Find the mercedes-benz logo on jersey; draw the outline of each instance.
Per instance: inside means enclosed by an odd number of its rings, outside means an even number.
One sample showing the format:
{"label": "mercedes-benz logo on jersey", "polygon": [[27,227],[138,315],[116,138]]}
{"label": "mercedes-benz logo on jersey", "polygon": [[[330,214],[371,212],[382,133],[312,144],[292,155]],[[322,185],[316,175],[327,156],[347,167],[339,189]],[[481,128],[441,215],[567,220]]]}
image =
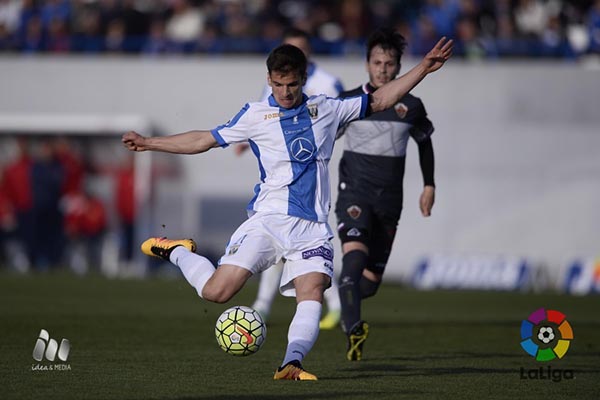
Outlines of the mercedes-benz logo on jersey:
{"label": "mercedes-benz logo on jersey", "polygon": [[290,151],[293,158],[298,161],[303,162],[308,161],[312,156],[314,152],[314,146],[312,142],[305,138],[300,137],[293,140],[290,146]]}

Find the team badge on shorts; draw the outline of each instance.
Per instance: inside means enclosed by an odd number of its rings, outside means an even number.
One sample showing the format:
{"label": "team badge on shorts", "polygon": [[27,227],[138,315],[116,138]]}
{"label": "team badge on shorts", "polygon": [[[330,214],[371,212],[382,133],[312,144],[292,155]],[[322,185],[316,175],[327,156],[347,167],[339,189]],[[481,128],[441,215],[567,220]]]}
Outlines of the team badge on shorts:
{"label": "team badge on shorts", "polygon": [[408,107],[405,104],[401,103],[397,103],[394,107],[395,110],[398,116],[398,117],[402,119],[406,117],[408,111]]}
{"label": "team badge on shorts", "polygon": [[308,111],[309,115],[312,119],[316,119],[318,116],[318,109],[316,104],[309,104],[308,107]]}
{"label": "team badge on shorts", "polygon": [[247,236],[248,235],[243,235],[241,238],[234,243],[231,244],[227,246],[226,250],[226,254],[228,255],[232,255],[236,253]]}
{"label": "team badge on shorts", "polygon": [[232,255],[236,253],[241,245],[237,244],[230,247],[229,248],[227,253],[228,255]]}
{"label": "team badge on shorts", "polygon": [[348,215],[353,219],[358,219],[360,216],[362,212],[362,210],[359,206],[355,205],[353,205],[349,207],[348,206],[347,211]]}

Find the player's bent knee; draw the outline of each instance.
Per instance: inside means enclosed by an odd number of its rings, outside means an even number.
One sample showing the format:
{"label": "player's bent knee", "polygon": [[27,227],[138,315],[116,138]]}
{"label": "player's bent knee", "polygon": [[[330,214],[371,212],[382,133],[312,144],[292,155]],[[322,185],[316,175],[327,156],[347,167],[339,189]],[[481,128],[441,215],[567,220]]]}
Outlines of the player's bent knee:
{"label": "player's bent knee", "polygon": [[231,291],[226,288],[219,288],[211,287],[207,285],[204,288],[202,292],[202,298],[208,301],[221,304],[227,302],[232,298],[235,293]]}
{"label": "player's bent knee", "polygon": [[368,260],[368,255],[364,252],[360,250],[352,250],[344,255],[342,261],[342,270],[338,281],[339,286],[354,285],[359,282]]}
{"label": "player's bent knee", "polygon": [[367,298],[375,295],[377,292],[380,285],[381,281],[373,281],[369,279],[363,277],[360,282],[360,288],[361,298]]}

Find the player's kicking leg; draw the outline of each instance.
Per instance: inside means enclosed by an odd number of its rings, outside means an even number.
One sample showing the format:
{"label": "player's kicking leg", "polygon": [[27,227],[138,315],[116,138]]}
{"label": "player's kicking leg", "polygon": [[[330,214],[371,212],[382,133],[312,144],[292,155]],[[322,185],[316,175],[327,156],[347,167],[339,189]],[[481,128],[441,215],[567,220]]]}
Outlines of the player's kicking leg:
{"label": "player's kicking leg", "polygon": [[141,245],[142,253],[167,260],[179,267],[187,281],[195,288],[199,296],[205,300],[217,303],[223,303],[231,299],[243,286],[252,273],[248,270],[235,265],[221,264],[218,271],[208,259],[195,253],[196,245],[192,239],[172,240],[165,238],[150,238]]}

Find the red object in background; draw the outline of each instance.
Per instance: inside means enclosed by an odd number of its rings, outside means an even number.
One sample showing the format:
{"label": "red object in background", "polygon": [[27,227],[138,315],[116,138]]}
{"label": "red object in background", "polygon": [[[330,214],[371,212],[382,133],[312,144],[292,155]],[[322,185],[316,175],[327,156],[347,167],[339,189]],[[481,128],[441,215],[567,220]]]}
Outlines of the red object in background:
{"label": "red object in background", "polygon": [[67,147],[62,147],[58,146],[56,152],[56,157],[64,169],[65,177],[61,191],[64,194],[77,192],[81,190],[84,177],[84,165],[80,158]]}
{"label": "red object in background", "polygon": [[9,199],[6,195],[3,187],[0,183],[0,230],[9,231],[15,228],[16,222],[16,218],[13,207]]}
{"label": "red object in background", "polygon": [[104,205],[99,199],[89,196],[82,192],[75,192],[67,195],[63,198],[64,212],[65,230],[68,236],[73,237],[86,237],[93,236],[102,232],[106,227],[106,213]]}
{"label": "red object in background", "polygon": [[31,172],[32,160],[28,155],[23,155],[15,161],[7,166],[4,171],[3,178],[3,184],[5,196],[12,205],[16,211],[28,211],[33,207],[30,173]]}
{"label": "red object in background", "polygon": [[134,168],[124,168],[117,172],[115,193],[116,197],[116,207],[121,220],[126,223],[133,223],[135,219],[135,210],[134,187]]}

